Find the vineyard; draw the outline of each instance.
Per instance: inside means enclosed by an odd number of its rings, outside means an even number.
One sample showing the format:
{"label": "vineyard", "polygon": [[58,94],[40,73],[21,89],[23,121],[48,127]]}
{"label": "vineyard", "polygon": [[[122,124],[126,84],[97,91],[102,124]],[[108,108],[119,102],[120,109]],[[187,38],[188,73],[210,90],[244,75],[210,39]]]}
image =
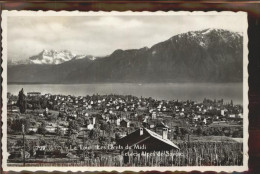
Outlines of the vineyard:
{"label": "vineyard", "polygon": [[182,143],[177,145],[180,147],[180,152],[175,155],[169,156],[167,155],[163,156],[149,156],[143,157],[138,156],[132,159],[129,166],[237,166],[242,165],[243,159],[243,143],[217,142],[193,142],[191,143]]}
{"label": "vineyard", "polygon": [[[165,155],[162,152],[160,156],[155,155],[155,156],[139,154],[135,156],[130,156],[125,164],[123,155],[117,154],[104,154],[100,156],[96,157],[86,157],[84,161],[77,159],[49,159],[41,160],[41,162],[33,160],[35,162],[29,162],[32,160],[28,159],[26,166],[90,166],[238,166],[242,165],[243,161],[243,143],[225,142],[192,142],[190,143],[179,143],[180,151],[174,153],[174,155]],[[10,163],[9,166],[17,166],[17,163]]]}
{"label": "vineyard", "polygon": [[183,153],[183,156],[181,156],[180,160],[176,160],[174,161],[174,165],[181,166],[186,166],[184,165],[193,166],[237,166],[242,165],[243,159],[243,144],[241,143],[225,142],[195,142],[193,143],[186,143],[178,144],[180,148]]}

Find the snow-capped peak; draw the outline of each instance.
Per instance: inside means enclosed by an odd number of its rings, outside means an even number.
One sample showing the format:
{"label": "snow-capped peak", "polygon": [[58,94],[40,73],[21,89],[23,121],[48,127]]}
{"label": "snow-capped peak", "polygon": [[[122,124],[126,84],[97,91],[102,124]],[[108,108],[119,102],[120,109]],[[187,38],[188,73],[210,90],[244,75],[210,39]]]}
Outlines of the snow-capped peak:
{"label": "snow-capped peak", "polygon": [[68,50],[63,50],[59,51],[55,50],[47,50],[45,49],[37,55],[33,56],[29,58],[30,62],[30,63],[37,64],[60,64],[71,60],[78,59],[86,58],[86,55],[78,55],[74,54]]}
{"label": "snow-capped peak", "polygon": [[204,32],[200,33],[204,35],[209,33],[215,30],[216,30],[218,29],[208,28],[210,29],[208,29],[202,31]]}
{"label": "snow-capped peak", "polygon": [[206,29],[194,31],[191,31],[184,33],[179,34],[174,36],[169,39],[171,43],[176,43],[180,44],[185,42],[191,42],[195,43],[201,47],[207,49],[210,43],[214,40],[214,43],[220,42],[220,44],[225,42],[226,43],[230,43],[234,41],[235,40],[240,39],[243,34],[242,34],[238,32],[233,32],[228,30],[217,28],[208,28]]}
{"label": "snow-capped peak", "polygon": [[208,29],[204,31],[200,34],[206,35],[204,34],[208,34],[211,30],[212,32],[212,29]]}
{"label": "snow-capped peak", "polygon": [[88,59],[93,61],[96,60],[96,57],[94,57],[90,55],[76,55],[74,59],[76,60],[81,59],[87,58]]}
{"label": "snow-capped peak", "polygon": [[93,56],[88,59],[92,60],[96,60],[96,57],[93,57]]}

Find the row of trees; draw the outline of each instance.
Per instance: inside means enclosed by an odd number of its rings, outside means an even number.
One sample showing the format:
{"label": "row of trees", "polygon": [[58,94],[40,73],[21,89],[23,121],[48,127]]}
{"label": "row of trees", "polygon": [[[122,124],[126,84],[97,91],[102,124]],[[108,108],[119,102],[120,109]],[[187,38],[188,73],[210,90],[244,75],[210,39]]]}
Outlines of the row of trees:
{"label": "row of trees", "polygon": [[30,98],[26,98],[26,95],[24,94],[23,87],[20,92],[19,90],[18,99],[16,105],[19,107],[20,113],[25,113],[27,109],[27,108],[35,110],[35,109],[48,108],[53,109],[53,105],[48,102],[48,100],[44,98],[33,98],[35,97]]}
{"label": "row of trees", "polygon": [[225,136],[237,138],[242,138],[243,136],[243,129],[239,127],[198,127],[197,129],[193,131],[194,133],[200,136]]}
{"label": "row of trees", "polygon": [[17,105],[19,108],[21,113],[25,113],[25,112],[27,108],[27,104],[26,97],[24,93],[23,89],[22,87],[21,91],[19,91],[17,103]]}

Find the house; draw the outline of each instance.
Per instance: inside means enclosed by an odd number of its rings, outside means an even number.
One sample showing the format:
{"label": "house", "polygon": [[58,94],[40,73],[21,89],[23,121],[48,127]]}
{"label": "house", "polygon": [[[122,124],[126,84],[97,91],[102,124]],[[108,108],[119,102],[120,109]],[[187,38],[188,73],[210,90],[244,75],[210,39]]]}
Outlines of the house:
{"label": "house", "polygon": [[155,130],[156,132],[162,134],[164,130],[167,130],[168,132],[169,128],[165,123],[161,122],[157,124],[156,123]]}
{"label": "house", "polygon": [[96,123],[96,117],[92,117],[92,124],[95,125]]}
{"label": "house", "polygon": [[166,112],[167,110],[166,106],[163,106],[162,111]]}
{"label": "house", "polygon": [[11,112],[15,113],[19,113],[20,112],[19,107],[15,106],[12,106],[11,108]]}
{"label": "house", "polygon": [[142,125],[146,128],[150,128],[150,124],[148,123],[148,119],[149,118],[145,117],[142,123]]}
{"label": "house", "polygon": [[152,119],[156,119],[157,115],[157,113],[153,111],[151,115]]}
{"label": "house", "polygon": [[228,117],[231,118],[235,118],[236,117],[235,114],[228,114]]}
{"label": "house", "polygon": [[121,118],[119,116],[116,120],[116,125],[119,126],[120,126]]}
{"label": "house", "polygon": [[205,117],[202,122],[206,125],[207,123],[207,119]]}
{"label": "house", "polygon": [[87,129],[90,130],[92,130],[94,127],[94,125],[90,123],[90,124],[87,125]]}
{"label": "house", "polygon": [[243,114],[241,113],[240,113],[236,116],[239,118],[243,118]]}
{"label": "house", "polygon": [[33,132],[36,133],[38,129],[38,127],[29,127],[28,130],[29,132]]}
{"label": "house", "polygon": [[41,93],[39,92],[28,92],[27,95],[29,97],[40,97]]}
{"label": "house", "polygon": [[50,110],[46,107],[44,111],[44,114],[48,115],[49,111]]}
{"label": "house", "polygon": [[68,128],[63,126],[59,126],[59,127],[63,134],[67,134],[66,133],[68,130]]}
{"label": "house", "polygon": [[125,147],[127,146],[132,149],[138,152],[144,151],[148,152],[157,151],[166,151],[179,150],[179,147],[169,140],[167,136],[167,130],[164,131],[163,135],[160,135],[146,128],[141,127],[141,128],[118,140],[117,143],[119,145]]}
{"label": "house", "polygon": [[46,129],[47,132],[51,133],[55,133],[56,127],[52,125],[47,125],[45,129]]}
{"label": "house", "polygon": [[225,114],[227,110],[225,109],[223,109],[219,112],[221,112],[221,116],[225,116]]}
{"label": "house", "polygon": [[47,93],[49,94],[45,94],[44,97],[46,98],[50,98],[51,94]]}
{"label": "house", "polygon": [[180,112],[179,115],[179,116],[183,116],[181,117],[185,116],[184,112]]}
{"label": "house", "polygon": [[130,121],[126,119],[122,119],[120,122],[120,126],[122,127],[126,127],[126,128],[130,127]]}

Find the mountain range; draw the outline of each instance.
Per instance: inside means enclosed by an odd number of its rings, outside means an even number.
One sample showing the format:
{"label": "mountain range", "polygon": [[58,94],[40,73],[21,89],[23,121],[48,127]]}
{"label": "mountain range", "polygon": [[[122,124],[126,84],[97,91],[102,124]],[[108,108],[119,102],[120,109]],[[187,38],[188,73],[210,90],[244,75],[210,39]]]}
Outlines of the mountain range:
{"label": "mountain range", "polygon": [[10,65],[29,64],[60,64],[69,61],[79,59],[88,58],[92,60],[95,60],[96,58],[92,56],[88,55],[78,55],[74,54],[68,50],[63,50],[59,51],[55,50],[48,50],[44,49],[43,51],[36,55],[29,57],[29,59],[18,61],[9,61],[8,64]]}
{"label": "mountain range", "polygon": [[38,55],[29,58],[30,63],[26,64],[20,64],[16,65],[12,64],[8,65],[8,83],[95,83],[118,82],[141,83],[174,82],[242,82],[243,70],[243,37],[238,33],[220,29],[204,29],[206,30],[192,31],[174,36],[165,41],[155,44],[150,48],[146,47],[138,49],[122,50],[120,49],[116,50],[111,54],[104,57],[95,58],[92,56],[78,56],[74,55],[68,51],[56,52],[58,51],[47,51],[45,50]]}

